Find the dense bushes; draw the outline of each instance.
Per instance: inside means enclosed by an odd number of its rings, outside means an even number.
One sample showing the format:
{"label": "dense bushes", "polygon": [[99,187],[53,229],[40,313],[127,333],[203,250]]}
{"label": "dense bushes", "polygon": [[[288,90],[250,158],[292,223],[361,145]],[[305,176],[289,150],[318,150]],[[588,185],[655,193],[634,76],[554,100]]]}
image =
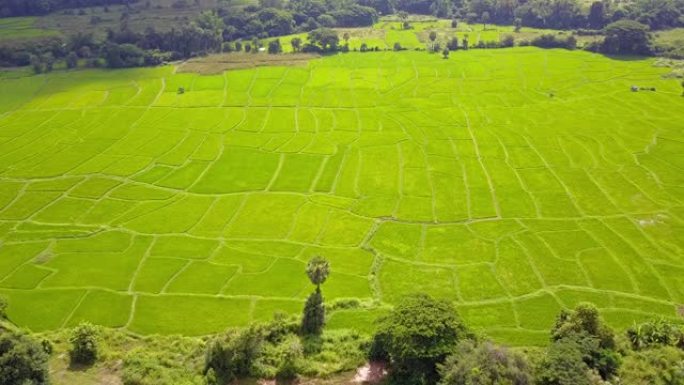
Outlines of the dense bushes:
{"label": "dense bushes", "polygon": [[43,349],[42,345],[30,337],[14,330],[5,330],[0,324],[0,384],[7,385],[49,385],[48,353]]}
{"label": "dense bushes", "polygon": [[72,330],[69,340],[71,347],[69,353],[72,364],[81,365],[91,365],[97,360],[99,352],[99,332],[97,327],[87,323],[82,323]]}
{"label": "dense bushes", "polygon": [[452,354],[448,356],[444,364],[439,365],[440,385],[470,385],[493,384],[526,385],[532,384],[531,368],[524,355],[496,345],[490,342],[477,343],[469,339],[460,343]]}
{"label": "dense bushes", "polygon": [[471,337],[463,324],[459,319],[453,306],[447,301],[436,300],[426,295],[421,294],[404,298],[389,314],[378,321],[378,330],[375,337],[374,346],[374,355],[386,354],[392,367],[393,380],[403,383],[435,383],[437,376],[437,365],[443,362],[459,341]]}
{"label": "dense bushes", "polygon": [[540,36],[533,39],[530,43],[533,46],[544,48],[555,48],[576,49],[577,42],[574,36],[563,37],[550,34],[545,34]]}
{"label": "dense bushes", "polygon": [[241,331],[232,330],[211,342],[207,351],[205,359],[205,367],[204,371],[205,375],[211,371],[215,376],[219,383],[226,383],[236,379],[256,374],[255,366],[257,358],[262,354],[264,341],[264,329],[254,326]]}

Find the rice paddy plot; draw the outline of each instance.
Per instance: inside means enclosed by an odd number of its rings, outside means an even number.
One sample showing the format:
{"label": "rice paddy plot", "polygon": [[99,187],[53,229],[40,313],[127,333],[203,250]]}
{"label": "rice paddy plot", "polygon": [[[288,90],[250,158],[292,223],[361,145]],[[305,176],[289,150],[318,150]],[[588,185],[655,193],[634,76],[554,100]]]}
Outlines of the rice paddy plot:
{"label": "rice paddy plot", "polygon": [[[330,259],[333,273],[323,289],[327,301],[359,299],[363,307],[332,311],[329,327],[371,331],[371,320],[409,292],[422,291],[453,301],[469,324],[499,341],[523,346],[544,343],[557,311],[586,300],[596,303],[617,327],[648,316],[675,318],[684,298],[684,135],[681,129],[684,119],[680,86],[647,60],[617,60],[581,51],[520,49],[458,51],[448,60],[422,52],[351,53],[310,60],[306,66],[241,69],[213,75],[174,72],[171,67],[120,71],[93,70],[25,77],[0,78],[0,89],[18,92],[0,97],[0,293],[9,297],[11,320],[35,331],[71,326],[83,320],[142,333],[205,334],[270,318],[275,311],[297,314],[311,289],[304,273],[305,262],[316,254]],[[630,92],[631,85],[655,87],[657,92]]]}

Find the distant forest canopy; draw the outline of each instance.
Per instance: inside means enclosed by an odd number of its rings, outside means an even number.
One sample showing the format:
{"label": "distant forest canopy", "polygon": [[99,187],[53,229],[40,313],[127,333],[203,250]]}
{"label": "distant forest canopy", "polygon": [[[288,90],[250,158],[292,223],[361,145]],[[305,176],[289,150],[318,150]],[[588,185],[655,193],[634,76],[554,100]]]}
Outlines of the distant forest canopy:
{"label": "distant forest canopy", "polygon": [[[584,3],[579,0],[259,0],[258,4],[245,6],[242,11],[235,11],[233,0],[223,0],[225,6],[218,7],[217,11],[226,23],[224,37],[234,38],[279,36],[296,32],[310,31],[319,27],[354,27],[371,25],[377,20],[378,16],[402,12],[429,15],[445,18],[455,18],[472,22],[484,21],[497,24],[518,25],[541,28],[568,29],[582,28],[601,29],[610,22],[622,19],[631,19],[647,25],[652,29],[660,29],[684,26],[684,0],[596,0],[591,3]],[[120,5],[130,6],[139,3],[155,5],[153,0],[0,0],[0,17],[42,15],[66,9],[97,6]],[[179,0],[179,4],[190,5],[191,1]]]}
{"label": "distant forest canopy", "polygon": [[[191,22],[182,22],[165,31],[160,31],[149,25],[144,31],[130,27],[133,15],[154,5],[153,0],[134,2],[130,0],[0,0],[2,6],[43,3],[56,9],[65,9],[74,5],[122,4],[118,28],[108,28],[104,40],[96,34],[78,32],[62,38],[57,36],[23,42],[9,40],[0,45],[0,66],[33,66],[36,72],[51,71],[54,63],[63,60],[69,69],[84,64],[91,67],[104,66],[114,68],[157,65],[172,60],[180,60],[211,53],[235,51],[256,52],[263,47],[264,39],[295,34],[310,33],[306,43],[298,36],[290,42],[295,51],[314,52],[349,50],[349,45],[339,45],[339,37],[332,27],[360,27],[373,25],[383,13],[391,13],[404,22],[404,28],[410,28],[409,12],[426,14],[452,19],[452,26],[463,20],[473,23],[515,24],[517,32],[521,26],[574,30],[576,34],[605,35],[605,40],[585,47],[590,50],[609,53],[649,54],[663,50],[653,49],[648,30],[679,26],[684,26],[684,0],[604,0],[582,5],[579,0],[262,0],[246,6],[239,6],[232,0],[221,0],[215,9],[204,11]],[[572,36],[566,40],[550,35],[539,41],[527,43],[545,48],[560,47],[574,49],[577,43]],[[281,41],[267,42],[269,53],[282,53]],[[501,42],[474,48],[499,48],[513,45],[512,41],[507,44]],[[177,0],[172,6],[181,1],[184,7],[192,7],[190,0]],[[312,40],[311,35],[324,37]],[[680,53],[669,57],[680,57]]]}
{"label": "distant forest canopy", "polygon": [[102,6],[126,4],[134,3],[138,0],[0,0],[0,17],[29,16],[44,15],[53,12],[65,9],[78,8],[97,6]]}

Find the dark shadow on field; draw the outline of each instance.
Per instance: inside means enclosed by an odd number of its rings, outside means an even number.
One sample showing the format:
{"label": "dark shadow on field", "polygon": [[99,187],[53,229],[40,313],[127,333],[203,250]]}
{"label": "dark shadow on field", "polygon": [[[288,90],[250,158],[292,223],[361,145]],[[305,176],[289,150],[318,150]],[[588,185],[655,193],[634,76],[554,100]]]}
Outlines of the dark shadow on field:
{"label": "dark shadow on field", "polygon": [[95,364],[87,364],[75,363],[71,362],[67,368],[69,371],[78,372],[83,372],[87,371],[92,368]]}
{"label": "dark shadow on field", "polygon": [[619,61],[643,61],[648,60],[654,58],[653,56],[629,55],[606,54],[598,52],[596,53],[608,59]]}

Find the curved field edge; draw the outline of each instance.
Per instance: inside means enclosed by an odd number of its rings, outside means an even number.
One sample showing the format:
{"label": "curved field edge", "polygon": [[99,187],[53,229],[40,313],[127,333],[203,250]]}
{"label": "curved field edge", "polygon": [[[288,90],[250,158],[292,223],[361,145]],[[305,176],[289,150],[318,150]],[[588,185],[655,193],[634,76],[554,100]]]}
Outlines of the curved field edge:
{"label": "curved field edge", "polygon": [[[37,331],[66,327],[84,320],[141,333],[201,335],[270,318],[275,311],[297,314],[311,288],[304,273],[304,263],[315,254],[330,259],[333,273],[322,289],[328,302],[357,298],[361,307],[330,312],[329,327],[372,331],[372,320],[404,294],[419,290],[454,301],[465,321],[499,341],[517,345],[542,344],[558,310],[583,301],[595,302],[611,325],[622,327],[652,316],[675,318],[684,298],[682,172],[682,88],[646,59],[617,60],[583,52],[524,49],[458,52],[448,60],[422,52],[347,54],[314,60],[304,67],[263,67],[208,76],[175,74],[172,67],[116,71],[89,71],[0,79],[3,89],[17,90],[0,96],[0,294],[9,296],[12,321]],[[657,91],[631,92],[630,86],[655,87]]]}

